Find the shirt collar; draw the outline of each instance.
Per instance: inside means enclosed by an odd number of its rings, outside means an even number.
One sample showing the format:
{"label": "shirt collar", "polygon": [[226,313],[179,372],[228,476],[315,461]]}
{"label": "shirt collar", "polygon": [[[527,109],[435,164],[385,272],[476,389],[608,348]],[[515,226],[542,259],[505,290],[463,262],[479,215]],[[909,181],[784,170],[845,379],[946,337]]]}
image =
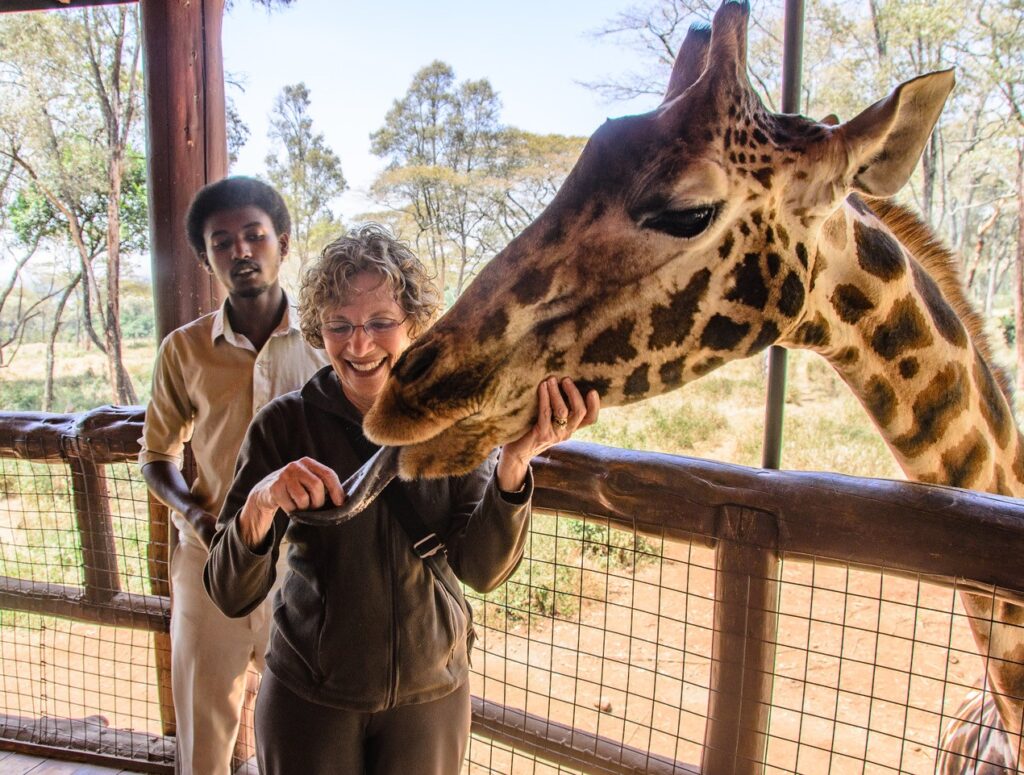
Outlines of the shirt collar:
{"label": "shirt collar", "polygon": [[[215,345],[218,338],[223,336],[226,341],[235,346],[246,346],[247,340],[243,343],[242,338],[232,330],[226,310],[227,298],[214,314],[211,329],[211,340]],[[285,313],[276,329],[271,333],[271,337],[288,334],[293,331],[301,333],[300,322],[297,309],[291,302],[286,292],[283,291],[286,305]]]}

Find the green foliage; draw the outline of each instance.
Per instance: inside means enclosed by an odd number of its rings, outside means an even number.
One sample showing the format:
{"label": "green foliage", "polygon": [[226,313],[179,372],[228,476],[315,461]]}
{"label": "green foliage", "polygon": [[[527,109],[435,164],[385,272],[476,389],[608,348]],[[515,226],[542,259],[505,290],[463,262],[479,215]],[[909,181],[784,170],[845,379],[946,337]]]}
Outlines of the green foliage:
{"label": "green foliage", "polygon": [[378,200],[395,214],[386,220],[398,233],[410,233],[422,258],[430,261],[447,300],[458,296],[479,269],[546,206],[576,159],[584,140],[553,135],[539,136],[506,127],[500,122],[500,99],[487,79],[458,82],[450,65],[437,60],[417,72],[404,96],[394,102],[382,127],[371,135],[371,150],[389,162],[371,189]]}
{"label": "green foliage", "polygon": [[529,620],[533,616],[577,620],[583,600],[592,597],[594,593],[583,590],[584,569],[604,573],[631,573],[639,566],[659,556],[657,549],[646,539],[626,530],[611,528],[575,518],[536,513],[532,520],[530,537],[522,563],[506,584],[483,598],[483,614],[486,625],[500,627]]}
{"label": "green foliage", "polygon": [[999,327],[1006,345],[1011,347],[1015,345],[1016,331],[1015,317],[1011,314],[1004,314],[999,317],[998,321]]}
{"label": "green foliage", "polygon": [[293,221],[291,239],[292,252],[298,255],[300,264],[304,264],[340,226],[332,210],[332,203],[347,187],[339,158],[327,144],[323,134],[314,132],[312,119],[309,114],[310,93],[305,83],[285,86],[275,101],[269,136],[276,147],[266,158],[268,176],[284,197],[290,209]]}
{"label": "green foliage", "polygon": [[[28,245],[42,238],[66,240],[72,227],[65,214],[56,208],[50,199],[45,196],[34,181],[30,180],[16,192],[6,210],[6,217],[13,233],[21,243]],[[148,244],[148,210],[145,159],[141,154],[133,153],[128,156],[120,199],[120,250],[143,252]],[[84,192],[75,204],[74,213],[78,221],[78,229],[90,255],[98,255],[105,249],[110,195],[109,191],[98,189]]]}

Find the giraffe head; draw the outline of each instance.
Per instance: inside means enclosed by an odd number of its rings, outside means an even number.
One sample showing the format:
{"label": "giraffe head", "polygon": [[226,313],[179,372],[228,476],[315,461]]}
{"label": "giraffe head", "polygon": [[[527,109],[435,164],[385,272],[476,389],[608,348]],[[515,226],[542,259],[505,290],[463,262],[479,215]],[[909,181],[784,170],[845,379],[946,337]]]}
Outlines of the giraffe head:
{"label": "giraffe head", "polygon": [[814,334],[806,301],[817,271],[816,244],[822,225],[852,192],[888,197],[908,180],[953,83],[951,72],[935,73],[908,82],[843,125],[769,112],[749,84],[746,65],[747,3],[726,0],[710,26],[692,26],[680,50],[663,103],[653,112],[606,121],[590,139],[575,167],[547,209],[485,267],[451,309],[402,356],[363,426],[370,437],[383,444],[401,446],[400,473],[404,477],[449,475],[473,468],[494,447],[524,434],[536,416],[536,386],[547,375],[567,375],[601,394],[603,406],[619,405],[678,388],[730,360],[758,352],[775,342]]}

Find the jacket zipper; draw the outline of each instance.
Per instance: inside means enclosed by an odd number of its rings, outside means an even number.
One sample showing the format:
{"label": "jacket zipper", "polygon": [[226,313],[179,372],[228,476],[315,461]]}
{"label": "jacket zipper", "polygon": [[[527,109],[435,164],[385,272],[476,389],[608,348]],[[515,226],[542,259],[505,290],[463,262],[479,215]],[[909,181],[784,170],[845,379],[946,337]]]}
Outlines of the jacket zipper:
{"label": "jacket zipper", "polygon": [[385,533],[385,543],[388,569],[387,580],[387,587],[390,600],[391,616],[390,661],[385,708],[392,708],[395,704],[397,692],[398,652],[398,616],[395,589],[394,541],[392,540],[391,515],[385,515],[383,521]]}

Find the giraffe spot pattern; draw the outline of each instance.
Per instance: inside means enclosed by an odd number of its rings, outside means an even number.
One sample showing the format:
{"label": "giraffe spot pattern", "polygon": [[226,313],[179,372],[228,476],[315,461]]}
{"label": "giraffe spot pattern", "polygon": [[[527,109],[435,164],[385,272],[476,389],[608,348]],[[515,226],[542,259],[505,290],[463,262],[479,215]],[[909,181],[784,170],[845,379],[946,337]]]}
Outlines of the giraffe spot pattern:
{"label": "giraffe spot pattern", "polygon": [[969,488],[980,476],[989,457],[989,451],[984,438],[978,429],[974,428],[959,444],[941,455],[945,483],[956,487]]}
{"label": "giraffe spot pattern", "polygon": [[803,284],[796,272],[790,271],[784,281],[780,290],[777,306],[780,312],[784,315],[791,318],[799,314],[803,307],[805,298],[805,292]]}
{"label": "giraffe spot pattern", "polygon": [[773,321],[767,320],[762,323],[761,329],[749,347],[747,351],[746,355],[752,355],[763,350],[778,340],[781,332]]}
{"label": "giraffe spot pattern", "polygon": [[908,356],[908,357],[901,359],[898,365],[900,374],[902,378],[907,380],[911,379],[918,374],[920,367],[918,359],[912,356]]}
{"label": "giraffe spot pattern", "polygon": [[538,269],[532,268],[523,273],[511,288],[513,294],[519,303],[525,305],[536,303],[544,298],[550,289],[556,265],[552,265],[544,269]]}
{"label": "giraffe spot pattern", "polygon": [[781,256],[775,252],[769,252],[766,257],[766,264],[768,271],[770,277],[775,278],[778,274],[780,270],[782,262]]}
{"label": "giraffe spot pattern", "polygon": [[797,242],[795,246],[795,250],[797,257],[801,264],[806,269],[808,266],[808,253],[805,244],[802,242]]}
{"label": "giraffe spot pattern", "polygon": [[892,385],[883,376],[875,375],[870,378],[865,387],[865,403],[869,412],[879,424],[884,427],[890,424],[896,413],[897,397]]}
{"label": "giraffe spot pattern", "polygon": [[479,334],[479,339],[484,343],[490,339],[499,339],[505,332],[509,323],[509,319],[506,311],[499,308],[484,319]]}
{"label": "giraffe spot pattern", "polygon": [[905,262],[899,244],[887,233],[858,221],[854,225],[855,239],[859,265],[867,272],[884,281],[890,281],[900,278],[905,272]]}
{"label": "giraffe spot pattern", "polygon": [[733,350],[746,335],[750,328],[750,323],[737,322],[726,316],[716,313],[708,322],[701,335],[700,343],[702,347],[707,347],[711,349],[728,351]]}
{"label": "giraffe spot pattern", "polygon": [[823,226],[822,233],[828,243],[839,250],[845,250],[847,242],[846,220],[841,213],[836,213],[834,216],[829,218]]}
{"label": "giraffe spot pattern", "polygon": [[855,193],[851,193],[847,198],[847,201],[851,206],[855,210],[862,215],[868,215],[872,214],[870,209],[859,195]]}
{"label": "giraffe spot pattern", "polygon": [[840,365],[852,365],[857,363],[860,358],[860,352],[856,347],[848,346],[838,351],[835,356],[835,362]]}
{"label": "giraffe spot pattern", "polygon": [[815,261],[811,271],[811,275],[809,284],[809,288],[813,291],[815,287],[819,275],[824,271],[828,264],[820,250],[817,250]]}
{"label": "giraffe spot pattern", "polygon": [[663,385],[667,388],[674,388],[680,386],[682,381],[684,358],[680,357],[662,365],[659,370],[659,376]]}
{"label": "giraffe spot pattern", "polygon": [[578,379],[574,380],[579,392],[585,397],[591,390],[595,390],[601,398],[607,396],[611,386],[610,380],[606,378],[596,378],[594,379]]}
{"label": "giraffe spot pattern", "polygon": [[630,341],[636,323],[631,318],[626,318],[600,332],[585,348],[581,358],[581,363],[610,365],[620,361],[630,361],[637,355],[637,351]]}
{"label": "giraffe spot pattern", "polygon": [[552,373],[563,372],[566,363],[565,358],[565,350],[557,350],[551,353],[550,353],[545,362],[545,368],[547,372]]}
{"label": "giraffe spot pattern", "polygon": [[1000,448],[1005,448],[1010,440],[1010,433],[1013,423],[1002,394],[989,367],[982,359],[979,354],[975,353],[974,366],[974,379],[980,394],[980,406],[982,414],[996,442]]}
{"label": "giraffe spot pattern", "polygon": [[1004,495],[1011,495],[1011,494],[1007,486],[1005,470],[1000,466],[997,465],[993,481],[989,486],[988,490],[997,494]]}
{"label": "giraffe spot pattern", "polygon": [[776,231],[780,243],[784,249],[788,249],[790,241],[788,231],[780,224],[776,224]]}
{"label": "giraffe spot pattern", "polygon": [[763,309],[768,299],[768,289],[761,274],[760,263],[760,256],[756,253],[747,253],[742,262],[735,267],[731,274],[736,279],[732,289],[726,293],[725,298],[730,301],[735,301],[756,309]]}
{"label": "giraffe spot pattern", "polygon": [[651,320],[652,332],[648,344],[649,349],[656,350],[682,343],[689,334],[693,326],[695,315],[700,303],[706,294],[710,283],[711,273],[709,269],[702,269],[694,274],[685,287],[670,296],[668,305],[658,305],[651,310]]}
{"label": "giraffe spot pattern", "polygon": [[912,406],[913,426],[910,431],[894,439],[893,444],[902,454],[909,458],[916,457],[930,448],[943,437],[949,424],[968,408],[969,402],[965,387],[967,380],[966,370],[961,364],[953,362],[942,368],[916,398]]}
{"label": "giraffe spot pattern", "polygon": [[774,171],[771,167],[766,166],[759,169],[752,173],[755,180],[756,180],[767,190],[771,190],[771,184]]}
{"label": "giraffe spot pattern", "polygon": [[734,245],[734,239],[732,234],[728,232],[725,236],[721,244],[718,249],[719,254],[722,259],[728,259]]}
{"label": "giraffe spot pattern", "polygon": [[724,363],[724,359],[718,356],[712,356],[693,366],[693,371],[695,376],[699,377],[703,376],[717,368]]}
{"label": "giraffe spot pattern", "polygon": [[892,360],[910,350],[914,350],[931,345],[933,338],[922,315],[913,299],[908,296],[895,302],[887,320],[876,328],[871,340],[871,346],[874,351],[887,360]]}
{"label": "giraffe spot pattern", "polygon": [[830,299],[831,304],[842,321],[851,324],[855,324],[867,313],[875,308],[875,304],[866,296],[860,288],[852,284],[840,284],[835,289]]}
{"label": "giraffe spot pattern", "polygon": [[1019,481],[1024,481],[1024,444],[1019,433],[1018,433],[1016,450],[1012,468],[1015,478]]}
{"label": "giraffe spot pattern", "polygon": [[796,340],[806,346],[811,347],[825,347],[831,342],[831,332],[826,320],[818,313],[812,321],[807,321],[801,324],[798,328],[795,335]]}
{"label": "giraffe spot pattern", "polygon": [[912,271],[916,286],[935,325],[939,332],[946,341],[957,347],[967,347],[967,337],[965,329],[959,318],[943,296],[941,291],[934,279],[916,262],[912,262]]}
{"label": "giraffe spot pattern", "polygon": [[639,366],[627,377],[623,390],[626,397],[635,398],[645,395],[650,391],[649,372],[649,364],[643,364]]}

